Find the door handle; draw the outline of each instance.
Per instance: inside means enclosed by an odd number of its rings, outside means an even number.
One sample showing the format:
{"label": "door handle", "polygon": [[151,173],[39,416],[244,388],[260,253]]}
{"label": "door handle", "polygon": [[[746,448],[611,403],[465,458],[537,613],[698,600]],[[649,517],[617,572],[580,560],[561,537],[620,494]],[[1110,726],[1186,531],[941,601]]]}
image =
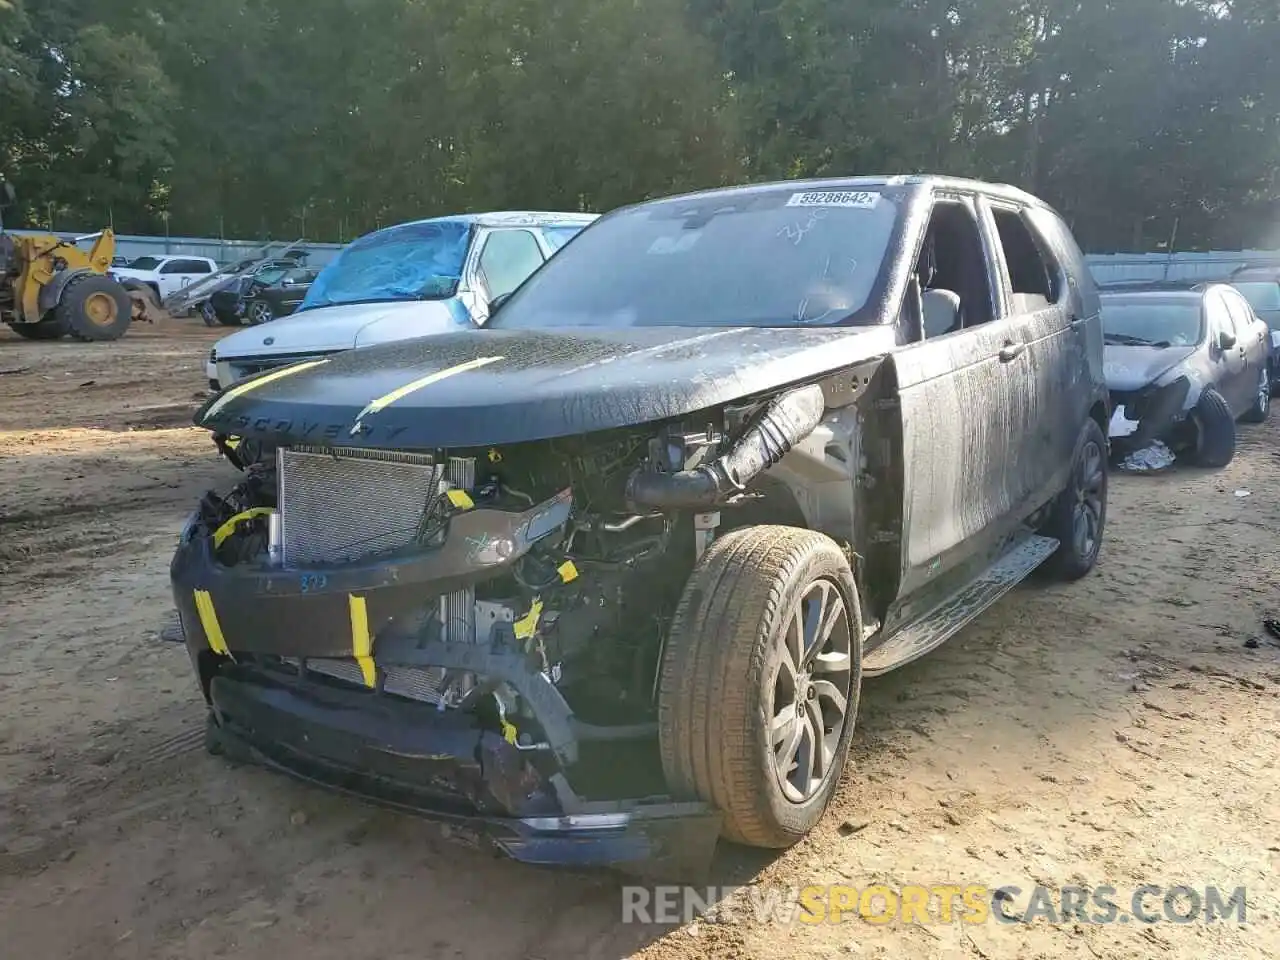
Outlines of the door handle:
{"label": "door handle", "polygon": [[998,353],[998,359],[1003,363],[1009,363],[1017,359],[1026,350],[1026,344],[1008,341]]}

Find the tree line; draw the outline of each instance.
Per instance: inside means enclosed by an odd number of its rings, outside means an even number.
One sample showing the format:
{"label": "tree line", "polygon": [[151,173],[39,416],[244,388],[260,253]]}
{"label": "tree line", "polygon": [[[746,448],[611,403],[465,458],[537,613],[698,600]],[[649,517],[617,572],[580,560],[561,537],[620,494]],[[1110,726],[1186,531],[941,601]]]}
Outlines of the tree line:
{"label": "tree line", "polygon": [[939,172],[1015,183],[1054,203],[1092,251],[1224,248],[1280,243],[1280,3],[1267,0],[455,0],[0,0],[0,171],[20,194],[9,223],[85,230],[110,222],[120,231],[346,241],[379,225],[446,212],[514,208],[606,210],[647,196],[752,180],[865,173]]}

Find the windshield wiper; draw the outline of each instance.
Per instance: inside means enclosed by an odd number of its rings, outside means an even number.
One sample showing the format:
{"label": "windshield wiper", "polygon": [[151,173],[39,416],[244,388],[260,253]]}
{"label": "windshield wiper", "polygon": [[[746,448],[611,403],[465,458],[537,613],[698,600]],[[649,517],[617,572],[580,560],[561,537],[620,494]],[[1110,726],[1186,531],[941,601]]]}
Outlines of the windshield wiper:
{"label": "windshield wiper", "polygon": [[[1104,342],[1114,343],[1121,345],[1157,346],[1161,345],[1144,338],[1124,334],[1114,333],[1104,333]],[[1169,345],[1165,342],[1164,347]]]}

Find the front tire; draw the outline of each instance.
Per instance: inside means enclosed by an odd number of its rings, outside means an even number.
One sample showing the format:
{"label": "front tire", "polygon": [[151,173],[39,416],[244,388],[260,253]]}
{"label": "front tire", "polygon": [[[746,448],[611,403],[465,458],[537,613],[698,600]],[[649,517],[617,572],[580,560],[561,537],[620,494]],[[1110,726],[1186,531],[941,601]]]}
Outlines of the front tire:
{"label": "front tire", "polygon": [[1269,418],[1271,395],[1271,378],[1269,368],[1264,368],[1261,372],[1257,395],[1254,404],[1244,415],[1241,419],[1249,423],[1263,423]]}
{"label": "front tire", "polygon": [[1221,468],[1229,465],[1234,457],[1236,442],[1236,425],[1228,404],[1219,392],[1210,387],[1204,390],[1191,416],[1195,429],[1195,441],[1190,460],[1196,465],[1208,468]]}
{"label": "front tire", "polygon": [[57,322],[68,330],[75,338],[85,341],[103,341],[116,340],[123,336],[131,323],[132,303],[124,288],[117,282],[105,276],[94,274],[84,274],[71,279],[63,290],[55,315]]}
{"label": "front tire", "polygon": [[270,304],[262,300],[254,300],[249,302],[246,313],[247,313],[248,322],[252,325],[259,325],[270,322],[274,319],[274,314]]}
{"label": "front tire", "polygon": [[721,811],[726,838],[755,847],[784,848],[795,844],[816,826],[839,784],[855,723],[860,691],[862,621],[857,590],[847,557],[835,542],[822,534],[793,527],[755,526],[732,531],[714,542],[694,569],[674,617],[660,666],[658,709],[661,758],[669,788],[680,797],[705,801]]}
{"label": "front tire", "polygon": [[1058,540],[1061,545],[1046,563],[1046,571],[1056,579],[1069,582],[1081,579],[1095,568],[1105,529],[1108,488],[1107,442],[1100,425],[1090,417],[1080,432],[1073,456],[1070,480],[1053,505],[1049,519],[1042,532]]}

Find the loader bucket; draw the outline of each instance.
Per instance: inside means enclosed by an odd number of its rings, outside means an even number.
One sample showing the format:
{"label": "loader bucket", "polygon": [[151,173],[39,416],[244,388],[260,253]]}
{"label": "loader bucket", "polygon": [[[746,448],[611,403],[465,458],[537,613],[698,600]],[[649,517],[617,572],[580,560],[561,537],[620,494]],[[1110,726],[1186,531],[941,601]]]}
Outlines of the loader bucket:
{"label": "loader bucket", "polygon": [[148,286],[128,287],[126,291],[131,303],[131,314],[133,322],[142,321],[153,323],[165,316],[165,312],[157,300],[152,290]]}

